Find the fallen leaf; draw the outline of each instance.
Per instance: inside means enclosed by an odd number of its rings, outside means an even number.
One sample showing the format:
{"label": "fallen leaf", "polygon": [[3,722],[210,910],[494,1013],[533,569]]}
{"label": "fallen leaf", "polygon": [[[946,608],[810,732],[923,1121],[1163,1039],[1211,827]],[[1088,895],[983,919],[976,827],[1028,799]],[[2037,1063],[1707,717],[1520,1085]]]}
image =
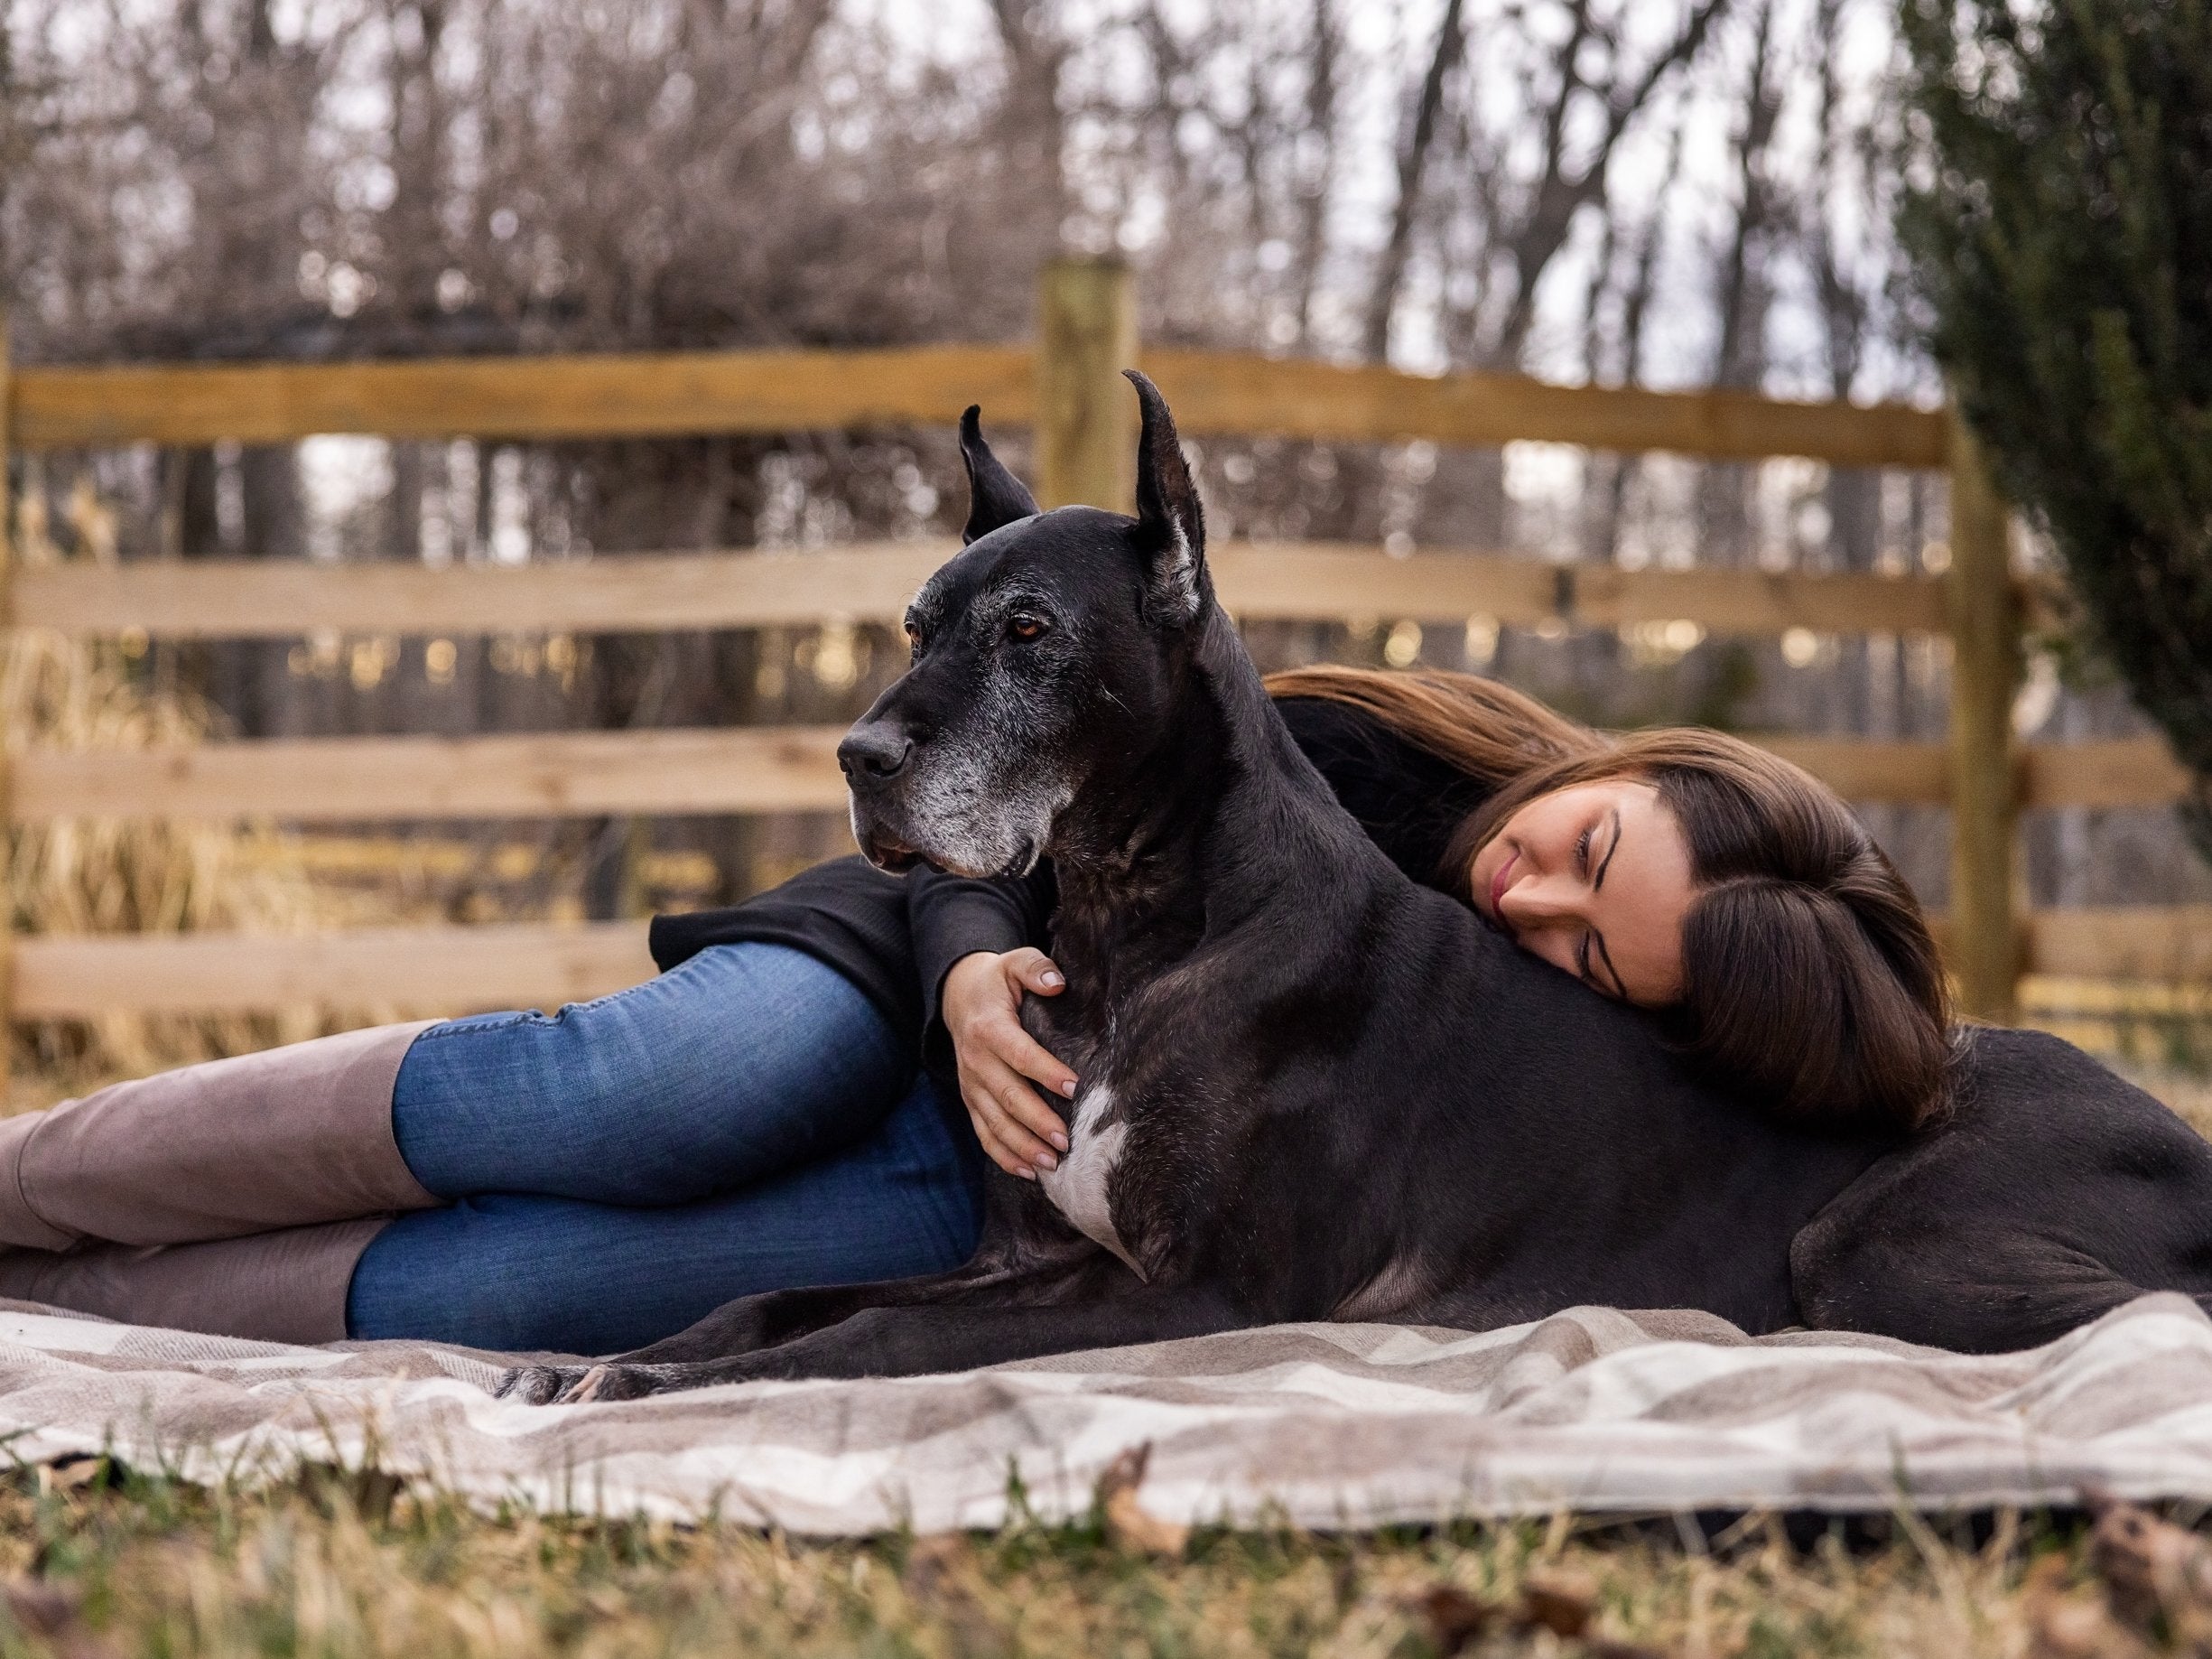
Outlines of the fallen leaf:
{"label": "fallen leaf", "polygon": [[1427,1620],[1433,1643],[1444,1659],[1448,1659],[1478,1637],[1501,1615],[1501,1608],[1452,1585],[1437,1585],[1424,1592],[1417,1603]]}
{"label": "fallen leaf", "polygon": [[78,1453],[64,1455],[39,1467],[38,1478],[40,1492],[74,1491],[96,1485],[109,1488],[122,1486],[128,1473],[119,1461],[98,1454]]}
{"label": "fallen leaf", "polygon": [[1147,1554],[1180,1555],[1187,1546],[1192,1528],[1155,1516],[1141,1507],[1137,1497],[1148,1461],[1151,1447],[1148,1441],[1127,1449],[1113,1459],[1100,1477],[1096,1491],[1109,1534],[1121,1546]]}
{"label": "fallen leaf", "polygon": [[2112,1612],[2132,1626],[2147,1630],[2162,1617],[2186,1643],[2212,1631],[2212,1545],[2196,1533],[2165,1521],[2138,1505],[2107,1499],[2098,1505],[2090,1553],[2092,1562],[2104,1581]]}
{"label": "fallen leaf", "polygon": [[1586,1630],[1596,1610],[1599,1590],[1596,1580],[1587,1572],[1566,1569],[1547,1569],[1529,1573],[1523,1580],[1520,1618],[1525,1625],[1545,1628],[1564,1638],[1580,1637]]}

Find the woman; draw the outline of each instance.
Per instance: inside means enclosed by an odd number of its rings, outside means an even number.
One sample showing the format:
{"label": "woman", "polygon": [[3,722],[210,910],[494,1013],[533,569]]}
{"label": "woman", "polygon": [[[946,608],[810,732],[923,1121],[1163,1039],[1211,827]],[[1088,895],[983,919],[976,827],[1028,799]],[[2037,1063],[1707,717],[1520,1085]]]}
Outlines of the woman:
{"label": "woman", "polygon": [[[1062,989],[1043,947],[1053,899],[1049,868],[1023,882],[977,882],[923,871],[895,882],[850,858],[820,867],[734,909],[655,919],[650,938],[659,977],[553,1017],[521,1011],[361,1031],[167,1073],[0,1123],[1,1294],[135,1321],[293,1341],[414,1337],[507,1350],[619,1351],[674,1332],[730,1298],[780,1286],[870,1280],[949,1269],[971,1254],[981,1218],[981,1154],[1031,1178],[1067,1149],[1058,1119],[1023,1079],[1071,1095],[1076,1079],[1018,1027],[1018,996]],[[1729,738],[1687,732],[1607,740],[1505,688],[1471,676],[1306,669],[1272,683],[1293,736],[1372,837],[1412,877],[1452,890],[1531,952],[1607,994],[1655,1008],[1686,1053],[1765,1108],[1813,1123],[1915,1126],[1940,1104],[1947,1011],[1932,945],[1910,893],[1841,802],[1799,771]],[[966,1118],[916,1067],[956,1074]]]}

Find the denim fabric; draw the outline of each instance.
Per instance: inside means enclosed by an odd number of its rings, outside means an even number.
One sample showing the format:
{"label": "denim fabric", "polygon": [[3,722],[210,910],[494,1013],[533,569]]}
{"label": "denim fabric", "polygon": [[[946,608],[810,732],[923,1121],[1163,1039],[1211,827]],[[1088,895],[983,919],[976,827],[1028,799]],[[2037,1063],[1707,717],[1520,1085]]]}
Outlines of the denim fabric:
{"label": "denim fabric", "polygon": [[493,1194],[400,1217],[374,1240],[357,1268],[349,1298],[348,1330],[355,1338],[413,1337],[497,1349],[599,1354],[631,1349],[683,1328],[725,1301],[757,1291],[950,1271],[972,1254],[981,1220],[980,1151],[956,1144],[925,1078],[860,1145],[727,1196],[665,1207],[624,1207],[557,1198]]}
{"label": "denim fabric", "polygon": [[730,1191],[856,1142],[887,1114],[908,1087],[915,1066],[886,1020],[854,985],[815,958],[781,945],[734,944],[713,946],[639,986],[548,1016],[533,1011],[488,1014],[445,1022],[423,1031],[404,1059],[394,1087],[394,1131],[408,1169],[433,1195],[451,1200],[495,1192],[553,1196],[616,1205],[667,1206]]}
{"label": "denim fabric", "polygon": [[500,1013],[444,1022],[416,1038],[394,1086],[394,1132],[411,1171],[449,1207],[403,1216],[376,1237],[355,1272],[347,1314],[352,1337],[436,1338],[480,1347],[600,1353],[635,1347],[678,1330],[730,1298],[767,1289],[899,1276],[954,1267],[972,1251],[981,1217],[981,1158],[971,1137],[952,1127],[887,1020],[849,981],[812,956],[779,945],[715,946],[643,985],[554,1014]]}

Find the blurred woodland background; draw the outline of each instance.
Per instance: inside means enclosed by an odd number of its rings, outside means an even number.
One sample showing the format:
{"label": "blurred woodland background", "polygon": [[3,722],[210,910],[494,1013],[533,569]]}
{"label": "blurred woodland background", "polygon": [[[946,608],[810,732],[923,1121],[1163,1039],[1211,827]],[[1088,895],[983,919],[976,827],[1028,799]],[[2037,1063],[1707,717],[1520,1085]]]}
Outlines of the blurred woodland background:
{"label": "blurred woodland background", "polygon": [[[290,359],[1015,340],[1027,335],[1038,267],[1058,253],[1119,254],[1136,268],[1146,338],[1421,368],[1512,368],[1565,383],[1752,387],[1801,397],[1941,399],[1889,221],[1914,149],[1891,89],[1898,57],[1887,0],[13,0],[0,53],[0,235],[18,363]],[[323,438],[288,447],[44,453],[21,458],[18,551],[25,560],[228,558],[511,563],[952,533],[963,503],[949,432],[888,430],[781,438],[488,444]],[[846,721],[903,662],[887,629],[830,626],[655,637],[354,638],[100,648],[23,638],[9,662],[8,717],[52,741],[142,741],[177,729],[257,736]],[[1940,570],[1947,555],[1941,478],[1793,462],[1705,463],[1524,443],[1487,451],[1213,441],[1199,457],[1214,533],[1512,551],[1534,559],[1840,570]],[[836,817],[428,826],[409,843],[188,832],[55,826],[14,849],[21,926],[276,925],[304,907],[473,919],[528,912],[610,917],[734,899],[848,845]],[[1598,631],[1386,615],[1352,627],[1264,623],[1247,631],[1264,667],[1323,658],[1491,672],[1589,720],[1933,739],[1943,735],[1947,642],[1889,637],[1709,638],[1688,621]],[[2167,809],[2031,814],[2026,843],[2036,904],[2170,903],[2212,894]],[[2036,654],[2014,714],[2022,734],[2059,740],[2147,731],[2117,687],[2059,640]],[[1867,816],[1929,904],[1946,902],[1945,814],[1886,806]]]}

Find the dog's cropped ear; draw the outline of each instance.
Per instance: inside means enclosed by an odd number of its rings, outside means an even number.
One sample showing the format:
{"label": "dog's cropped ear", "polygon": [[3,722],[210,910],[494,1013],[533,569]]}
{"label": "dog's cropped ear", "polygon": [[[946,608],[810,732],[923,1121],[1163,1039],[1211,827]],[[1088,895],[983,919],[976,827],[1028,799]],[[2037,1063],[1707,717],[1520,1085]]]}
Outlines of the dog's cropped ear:
{"label": "dog's cropped ear", "polygon": [[1201,502],[1167,405],[1155,385],[1141,371],[1123,371],[1137,389],[1143,415],[1138,460],[1137,501],[1139,525],[1153,561],[1153,592],[1162,619],[1185,624],[1199,616],[1213,595],[1204,556],[1204,528]]}
{"label": "dog's cropped ear", "polygon": [[970,514],[962,533],[963,545],[1018,519],[1036,515],[1040,509],[1029,491],[1000,463],[983,439],[980,425],[980,405],[970,405],[960,421],[961,448],[971,488]]}

